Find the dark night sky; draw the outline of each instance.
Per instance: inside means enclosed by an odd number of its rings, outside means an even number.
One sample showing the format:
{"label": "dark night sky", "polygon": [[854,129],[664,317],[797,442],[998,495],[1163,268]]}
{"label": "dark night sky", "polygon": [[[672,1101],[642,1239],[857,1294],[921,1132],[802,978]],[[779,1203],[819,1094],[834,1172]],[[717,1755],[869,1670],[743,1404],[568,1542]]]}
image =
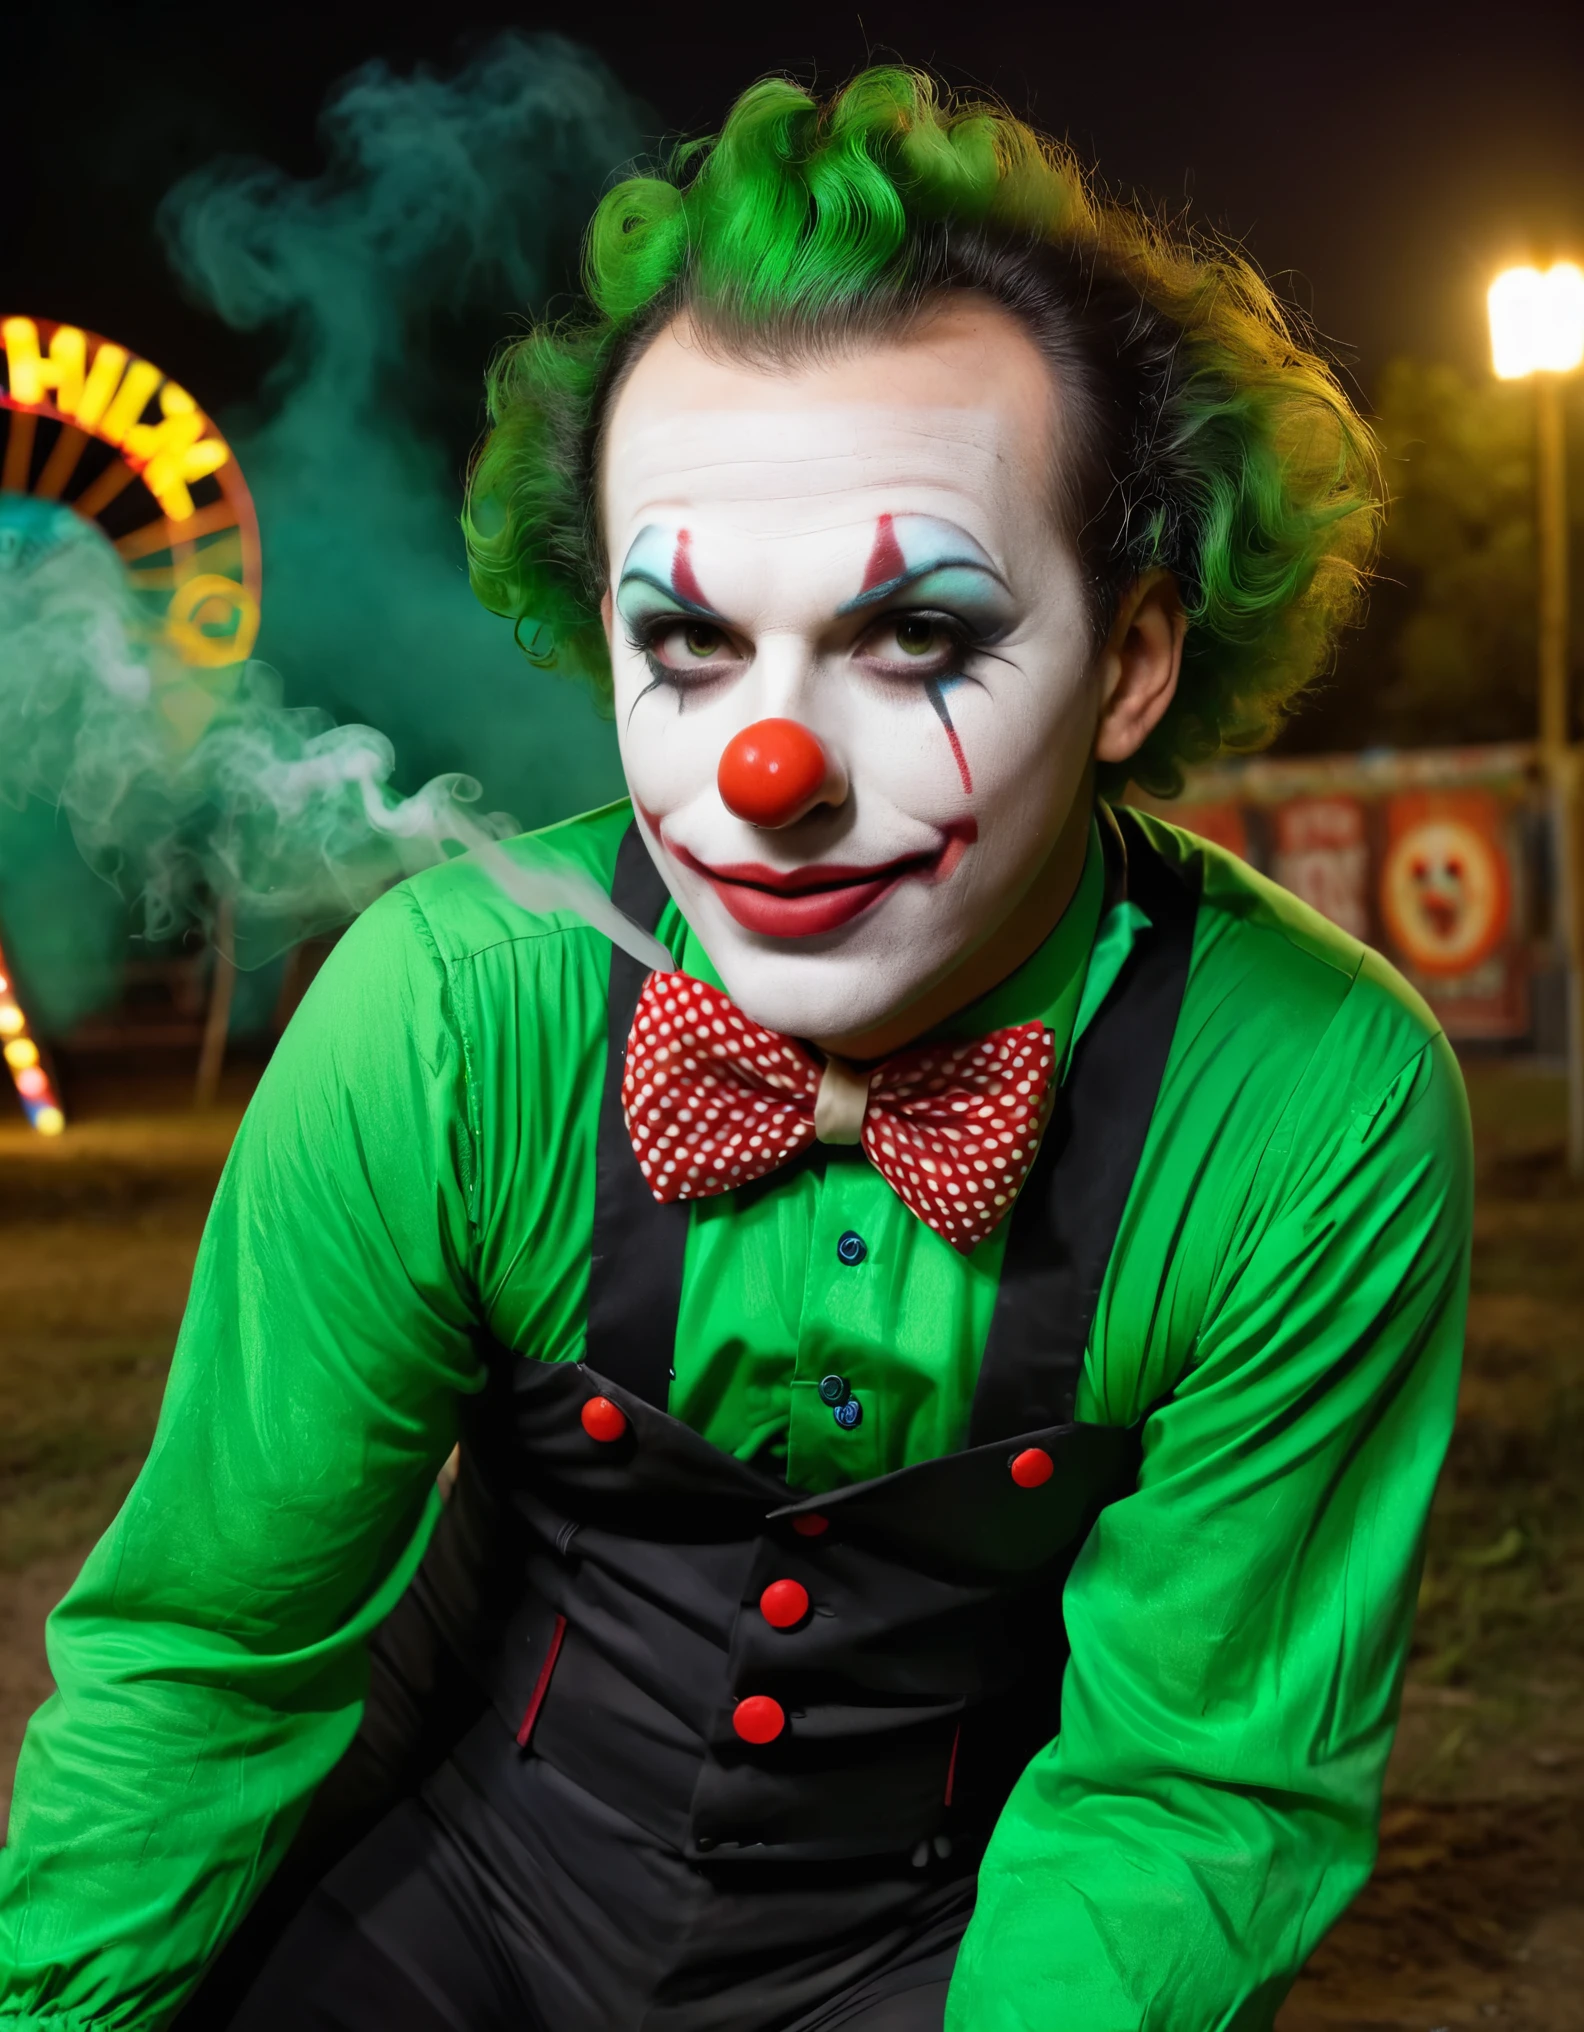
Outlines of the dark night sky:
{"label": "dark night sky", "polygon": [[591,44],[656,111],[658,133],[707,130],[742,83],[772,67],[834,81],[875,51],[937,66],[955,82],[989,88],[1089,154],[1112,184],[1131,185],[1241,239],[1357,365],[1365,389],[1391,354],[1405,349],[1483,369],[1483,286],[1493,268],[1510,258],[1584,250],[1584,6],[1343,6],[1327,11],[1132,5],[1128,7],[762,4],[680,7],[318,5],[81,5],[53,16],[0,0],[5,72],[0,267],[2,307],[86,323],[153,357],[217,409],[248,390],[264,357],[179,302],[148,228],[155,201],[179,173],[223,151],[262,154],[304,174],[315,168],[314,118],[329,83],[368,57],[445,64],[502,25],[558,29]]}

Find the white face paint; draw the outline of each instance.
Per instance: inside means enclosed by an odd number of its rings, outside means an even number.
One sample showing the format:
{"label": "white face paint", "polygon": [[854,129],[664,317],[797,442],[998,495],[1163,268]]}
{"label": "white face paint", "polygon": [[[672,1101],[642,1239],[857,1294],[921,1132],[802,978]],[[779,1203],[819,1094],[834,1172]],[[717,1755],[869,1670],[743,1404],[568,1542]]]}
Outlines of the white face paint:
{"label": "white face paint", "polygon": [[[867,1031],[930,990],[1003,925],[1043,870],[1083,781],[1099,709],[1078,557],[1051,514],[1050,454],[1060,426],[1049,373],[1033,345],[1009,316],[968,302],[903,341],[797,371],[746,367],[707,355],[686,331],[667,331],[640,358],[609,419],[602,498],[612,575],[608,618],[621,749],[628,785],[662,874],[740,1008],[774,1029],[818,1039]],[[753,824],[727,808],[717,779],[723,751],[736,735],[766,719],[794,720],[818,738],[829,764],[814,800],[787,824]]]}

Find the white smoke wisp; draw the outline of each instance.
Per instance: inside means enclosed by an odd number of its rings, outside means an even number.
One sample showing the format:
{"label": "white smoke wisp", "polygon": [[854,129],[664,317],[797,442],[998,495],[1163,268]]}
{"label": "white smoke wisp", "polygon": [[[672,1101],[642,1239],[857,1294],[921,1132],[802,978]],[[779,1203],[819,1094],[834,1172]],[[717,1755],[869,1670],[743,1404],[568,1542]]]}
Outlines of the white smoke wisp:
{"label": "white smoke wisp", "polygon": [[530,913],[571,912],[651,969],[671,971],[671,957],[665,946],[627,918],[592,878],[574,867],[524,866],[505,853],[499,842],[519,830],[509,813],[477,814],[478,780],[456,773],[436,777],[407,798],[391,790],[394,754],[386,738],[368,726],[333,727],[294,738],[291,723],[318,716],[268,707],[260,714],[218,726],[203,742],[202,766],[212,773],[227,817],[213,848],[240,921],[254,927],[343,919],[361,909],[394,880],[459,855],[474,861],[506,896]]}
{"label": "white smoke wisp", "polygon": [[542,914],[563,910],[573,913],[652,971],[671,972],[674,964],[670,949],[627,917],[589,875],[575,868],[528,868],[503,853],[498,835],[468,817],[456,802],[466,785],[478,789],[471,779],[436,780],[412,797],[390,805],[382,784],[370,776],[364,779],[365,810],[373,827],[401,839],[456,844],[484,870],[500,890],[529,913]]}
{"label": "white smoke wisp", "polygon": [[650,967],[670,968],[666,948],[626,918],[592,879],[574,868],[521,867],[499,844],[519,828],[510,814],[478,812],[480,785],[461,773],[440,775],[406,798],[392,788],[396,757],[389,739],[370,726],[337,726],[319,708],[286,708],[275,673],[257,661],[202,681],[140,630],[118,557],[100,532],[53,505],[7,496],[0,517],[0,795],[16,806],[34,797],[61,808],[88,863],[139,906],[144,932],[154,939],[209,916],[219,897],[232,904],[243,963],[258,965],[302,938],[343,923],[401,878],[459,854],[470,856],[511,900],[530,912],[571,911]]}
{"label": "white smoke wisp", "polygon": [[[456,774],[435,778],[410,797],[398,797],[389,786],[393,757],[389,742],[370,727],[334,728],[306,743],[300,754],[264,758],[246,743],[227,761],[228,805],[239,818],[247,812],[252,784],[255,810],[279,822],[293,843],[331,827],[336,844],[327,843],[317,866],[354,910],[369,900],[349,877],[369,848],[383,848],[404,875],[453,857],[452,848],[477,864],[507,897],[532,914],[570,911],[649,968],[670,972],[673,959],[665,946],[626,917],[592,878],[576,867],[524,866],[503,852],[500,842],[518,829],[508,814],[473,815],[481,787],[474,778]],[[246,887],[247,863],[239,858],[233,869],[232,889],[244,911],[292,915],[315,906],[315,888],[295,898],[275,887],[265,894]],[[367,828],[367,841],[358,838],[356,820],[346,808],[352,797]]]}

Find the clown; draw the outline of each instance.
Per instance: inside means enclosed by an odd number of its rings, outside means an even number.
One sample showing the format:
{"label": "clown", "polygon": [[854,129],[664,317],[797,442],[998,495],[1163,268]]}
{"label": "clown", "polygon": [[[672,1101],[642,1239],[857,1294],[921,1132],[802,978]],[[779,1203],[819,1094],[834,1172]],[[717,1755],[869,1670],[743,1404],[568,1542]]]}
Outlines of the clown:
{"label": "clown", "polygon": [[[467,861],[402,884],[345,938],[287,1034],[244,1124],[212,1214],[153,1452],[123,1512],[52,1621],[55,1697],[29,1730],[7,1852],[7,2022],[124,2027],[186,2025],[680,2032],[1269,2026],[1293,1974],[1369,1873],[1430,1496],[1454,1412],[1469,1223],[1468,1135],[1456,1065],[1426,1011],[1383,962],[1223,853],[1111,802],[1128,781],[1169,792],[1184,758],[1261,740],[1325,653],[1368,565],[1378,509],[1367,433],[1248,268],[1092,197],[1070,158],[998,112],[946,104],[914,73],[871,70],[825,107],[779,80],[747,92],[713,145],[612,191],[592,225],[587,317],[521,339],[499,363],[468,518],[475,585],[545,661],[589,679],[613,707],[630,798],[505,849],[536,876],[592,877],[637,930],[613,943],[571,910],[525,915]],[[461,1441],[448,1502],[434,1477]]]}

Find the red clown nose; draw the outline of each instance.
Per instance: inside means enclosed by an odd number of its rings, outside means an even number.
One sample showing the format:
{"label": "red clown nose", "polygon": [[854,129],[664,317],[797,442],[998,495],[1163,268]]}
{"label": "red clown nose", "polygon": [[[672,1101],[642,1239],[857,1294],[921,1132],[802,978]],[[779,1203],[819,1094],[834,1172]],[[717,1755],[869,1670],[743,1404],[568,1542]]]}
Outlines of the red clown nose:
{"label": "red clown nose", "polygon": [[718,767],[718,788],[723,802],[733,814],[754,825],[770,828],[786,826],[804,814],[817,799],[830,774],[829,760],[818,738],[799,722],[783,718],[768,718],[741,730],[726,746]]}

